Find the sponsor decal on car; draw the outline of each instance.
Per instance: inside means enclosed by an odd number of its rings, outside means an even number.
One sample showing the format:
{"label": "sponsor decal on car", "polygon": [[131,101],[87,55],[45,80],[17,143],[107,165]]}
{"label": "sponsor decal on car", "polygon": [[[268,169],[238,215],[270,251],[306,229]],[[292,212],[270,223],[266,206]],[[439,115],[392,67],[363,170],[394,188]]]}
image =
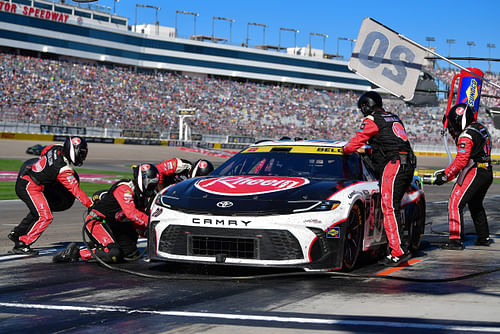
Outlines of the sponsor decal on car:
{"label": "sponsor decal on car", "polygon": [[332,226],[334,227],[329,227],[326,232],[326,237],[329,238],[340,238],[340,227],[338,226]]}
{"label": "sponsor decal on car", "polygon": [[233,206],[233,203],[230,201],[221,201],[216,204],[218,206],[216,207],[224,208],[228,208]]}
{"label": "sponsor decal on car", "polygon": [[158,208],[151,214],[151,216],[156,218],[156,217],[160,216],[163,211],[163,210],[164,209]]}
{"label": "sponsor decal on car", "polygon": [[196,183],[195,187],[202,191],[214,194],[232,196],[244,196],[262,194],[293,189],[310,183],[308,179],[297,177],[260,176],[228,176],[226,177],[221,177],[201,180]]}
{"label": "sponsor decal on car", "polygon": [[225,226],[248,226],[252,221],[248,220],[234,219],[204,218],[196,218],[196,217],[191,219],[193,224],[204,225]]}
{"label": "sponsor decal on car", "polygon": [[[330,154],[335,154],[339,155],[342,154],[342,147],[326,146],[290,146],[292,147],[285,146],[279,147],[282,149],[290,148],[289,149],[288,153],[307,153]],[[246,149],[241,153],[254,153],[271,152],[272,149],[276,149],[277,146],[260,146],[258,147],[251,147]]]}

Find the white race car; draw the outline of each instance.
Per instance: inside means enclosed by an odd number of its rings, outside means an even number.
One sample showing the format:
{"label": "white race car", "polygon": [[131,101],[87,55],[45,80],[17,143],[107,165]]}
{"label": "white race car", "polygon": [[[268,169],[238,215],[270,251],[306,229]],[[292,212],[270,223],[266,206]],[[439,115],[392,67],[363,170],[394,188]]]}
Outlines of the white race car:
{"label": "white race car", "polygon": [[[384,232],[380,204],[380,188],[373,175],[368,155],[353,154],[349,156],[342,154],[342,147],[347,143],[339,141],[286,141],[265,141],[251,145],[225,162],[208,176],[190,179],[168,187],[158,194],[151,209],[148,249],[150,260],[243,266],[270,267],[293,267],[308,270],[350,270],[355,267],[361,253],[374,250],[386,250],[387,240]],[[425,198],[419,177],[415,177],[403,200],[404,224],[401,228],[401,239],[404,246],[414,251],[419,248],[425,224]]]}

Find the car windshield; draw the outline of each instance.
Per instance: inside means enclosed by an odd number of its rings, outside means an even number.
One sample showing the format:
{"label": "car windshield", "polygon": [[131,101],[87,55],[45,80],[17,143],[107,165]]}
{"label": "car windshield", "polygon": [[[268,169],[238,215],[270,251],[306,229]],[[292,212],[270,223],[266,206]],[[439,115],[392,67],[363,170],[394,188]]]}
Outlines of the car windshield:
{"label": "car windshield", "polygon": [[239,153],[217,168],[211,175],[218,176],[253,175],[284,176],[316,178],[327,179],[361,179],[362,171],[361,163],[357,155],[345,156],[337,154],[302,153],[280,152],[261,152],[253,153]]}

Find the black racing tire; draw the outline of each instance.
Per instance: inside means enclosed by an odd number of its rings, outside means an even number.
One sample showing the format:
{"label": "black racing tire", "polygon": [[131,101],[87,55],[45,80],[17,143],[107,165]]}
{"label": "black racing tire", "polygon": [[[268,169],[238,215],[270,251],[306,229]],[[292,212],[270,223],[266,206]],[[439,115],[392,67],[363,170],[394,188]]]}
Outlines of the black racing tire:
{"label": "black racing tire", "polygon": [[361,208],[359,204],[355,204],[351,209],[349,216],[346,222],[346,228],[344,240],[342,270],[347,272],[351,271],[355,268],[359,258],[362,250],[363,232],[363,216]]}
{"label": "black racing tire", "polygon": [[409,220],[407,223],[408,234],[408,247],[409,251],[413,252],[417,252],[420,248],[423,236],[425,229],[425,215],[426,205],[424,199],[421,199],[415,203],[415,207]]}

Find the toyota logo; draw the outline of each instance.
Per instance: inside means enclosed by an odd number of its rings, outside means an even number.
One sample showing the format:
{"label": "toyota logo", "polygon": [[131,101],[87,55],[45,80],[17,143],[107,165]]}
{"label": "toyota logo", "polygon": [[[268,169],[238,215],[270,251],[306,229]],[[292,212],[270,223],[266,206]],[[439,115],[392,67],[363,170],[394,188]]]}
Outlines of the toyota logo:
{"label": "toyota logo", "polygon": [[216,203],[217,207],[224,208],[228,208],[233,206],[233,203],[230,201],[222,201],[220,202]]}

